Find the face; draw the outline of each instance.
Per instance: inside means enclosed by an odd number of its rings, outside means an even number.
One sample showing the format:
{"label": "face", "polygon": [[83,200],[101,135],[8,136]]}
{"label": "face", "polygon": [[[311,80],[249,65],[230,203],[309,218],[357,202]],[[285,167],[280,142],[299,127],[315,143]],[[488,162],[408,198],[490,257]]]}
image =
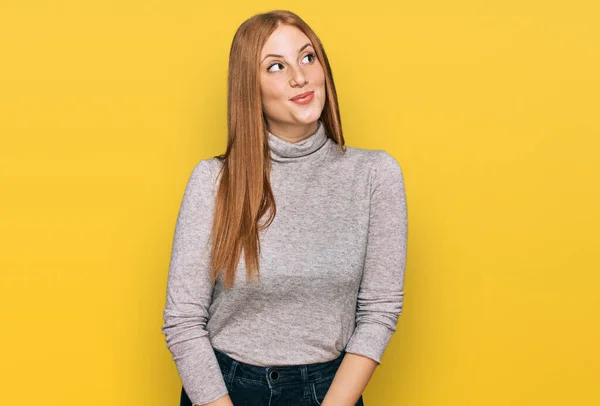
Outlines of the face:
{"label": "face", "polygon": [[[279,134],[286,132],[302,132],[303,128],[313,128],[320,117],[325,103],[325,80],[323,68],[308,37],[296,27],[287,25],[280,25],[268,39],[262,50],[260,58],[260,80],[263,108],[269,129],[272,133]],[[308,92],[312,94],[309,98],[293,101],[294,97]],[[299,128],[301,131],[294,131],[293,128]]]}

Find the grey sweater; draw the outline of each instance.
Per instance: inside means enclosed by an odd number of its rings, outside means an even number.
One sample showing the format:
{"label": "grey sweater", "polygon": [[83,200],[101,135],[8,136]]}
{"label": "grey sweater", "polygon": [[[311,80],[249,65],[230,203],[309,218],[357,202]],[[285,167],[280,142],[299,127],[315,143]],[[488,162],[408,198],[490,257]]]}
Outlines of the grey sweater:
{"label": "grey sweater", "polygon": [[398,163],[388,152],[348,147],[344,155],[333,139],[327,136],[320,120],[318,131],[298,143],[290,143],[268,132],[272,161],[271,184],[277,207],[276,217],[270,227],[261,233],[260,283],[246,281],[243,255],[237,269],[234,290],[225,291],[221,274],[213,290],[209,281],[210,249],[208,242],[217,187],[216,179],[221,163],[215,158],[200,160],[189,177],[176,222],[167,285],[166,304],[162,329],[183,385],[193,404],[204,404],[217,400],[228,393],[213,347],[242,362],[259,366],[279,366],[326,362],[339,356],[342,350],[370,358],[379,363],[397,324],[403,305],[408,223],[403,173]]}

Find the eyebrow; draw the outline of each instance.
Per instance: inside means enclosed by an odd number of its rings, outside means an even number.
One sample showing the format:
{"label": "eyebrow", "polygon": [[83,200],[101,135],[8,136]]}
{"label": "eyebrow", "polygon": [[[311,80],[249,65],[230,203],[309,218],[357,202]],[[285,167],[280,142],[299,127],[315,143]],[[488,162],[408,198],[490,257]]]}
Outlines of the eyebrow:
{"label": "eyebrow", "polygon": [[[278,57],[283,58],[283,56],[282,55],[272,54],[268,54],[262,59],[261,64],[263,63],[266,58],[271,57]],[[305,48],[312,45],[311,43],[307,43],[301,47],[298,51],[298,53],[302,52]]]}

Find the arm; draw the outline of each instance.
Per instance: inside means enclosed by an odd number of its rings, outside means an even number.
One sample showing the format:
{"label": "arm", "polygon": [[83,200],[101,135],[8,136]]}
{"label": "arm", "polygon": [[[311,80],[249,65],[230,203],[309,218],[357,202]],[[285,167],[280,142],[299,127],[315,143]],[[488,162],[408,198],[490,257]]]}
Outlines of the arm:
{"label": "arm", "polygon": [[355,405],[366,387],[378,364],[377,362],[364,356],[351,353],[347,353],[344,358],[337,371],[333,381],[322,403],[323,406],[329,406],[333,405],[338,406],[346,405],[351,406]]}
{"label": "arm", "polygon": [[407,234],[408,223],[404,182],[402,171],[396,160],[384,151],[379,151],[380,159],[373,173],[368,238],[363,273],[357,301],[356,328],[346,347],[347,353],[338,370],[323,403],[324,406],[351,406],[356,403],[381,360],[383,353],[396,329],[398,318],[402,311],[404,292],[404,275],[406,262]]}
{"label": "arm", "polygon": [[192,406],[233,406],[233,404],[229,395],[228,394],[223,397],[219,399],[216,401],[205,404],[206,405],[195,404]]}
{"label": "arm", "polygon": [[212,186],[213,180],[210,175],[210,162],[200,161],[189,177],[180,208],[175,229],[167,284],[166,301],[162,331],[166,339],[167,346],[173,356],[182,384],[192,403],[202,405],[217,401],[225,406],[229,398],[227,389],[206,328],[213,287],[210,279],[209,244],[208,239],[212,222]]}

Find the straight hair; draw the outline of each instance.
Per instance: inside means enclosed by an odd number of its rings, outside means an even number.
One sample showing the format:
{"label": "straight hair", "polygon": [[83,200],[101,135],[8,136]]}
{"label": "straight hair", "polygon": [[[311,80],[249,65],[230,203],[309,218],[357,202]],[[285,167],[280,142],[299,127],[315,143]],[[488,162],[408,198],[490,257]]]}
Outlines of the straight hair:
{"label": "straight hair", "polygon": [[[228,85],[228,140],[225,153],[214,157],[222,163],[220,182],[216,196],[214,216],[210,237],[212,241],[211,250],[211,276],[213,285],[223,271],[225,288],[233,288],[236,270],[241,258],[245,260],[247,281],[260,277],[259,259],[260,255],[259,232],[267,228],[276,216],[276,205],[270,183],[271,158],[267,132],[267,123],[262,107],[259,66],[262,48],[272,33],[282,24],[296,27],[308,37],[324,70],[326,99],[320,119],[328,137],[334,140],[342,152],[346,151],[343,135],[336,91],[329,61],[320,40],[310,27],[295,13],[285,10],[275,10],[254,15],[242,23],[234,35],[229,56]],[[263,223],[259,222],[268,213]]]}

